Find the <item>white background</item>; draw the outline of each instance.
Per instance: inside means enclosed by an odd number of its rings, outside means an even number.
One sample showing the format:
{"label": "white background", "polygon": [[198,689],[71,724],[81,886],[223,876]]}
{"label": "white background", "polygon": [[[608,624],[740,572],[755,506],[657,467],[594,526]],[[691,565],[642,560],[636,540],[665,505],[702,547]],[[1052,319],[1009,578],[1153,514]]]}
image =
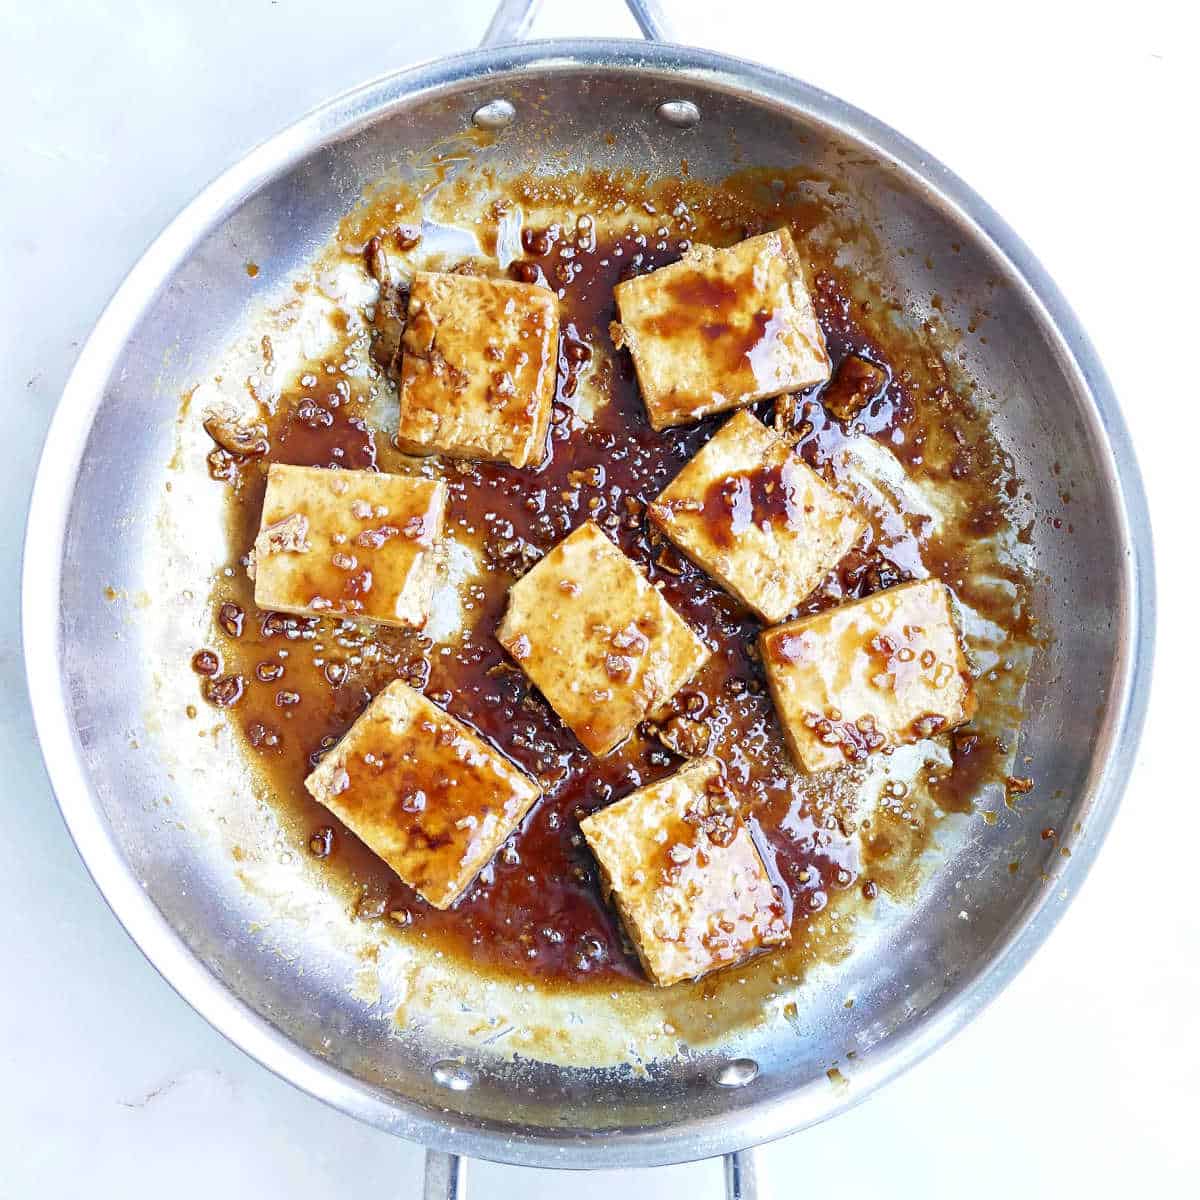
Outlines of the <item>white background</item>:
{"label": "white background", "polygon": [[[1192,614],[1197,538],[1194,423],[1198,405],[1195,119],[1200,113],[1198,31],[1184,2],[1069,5],[1021,0],[1001,5],[664,0],[684,38],[786,69],[879,115],[959,172],[1018,229],[1063,288],[1099,347],[1130,422],[1150,493],[1160,565],[1160,635],[1154,694],[1136,774],[1103,855],[1076,902],[1034,962],[981,1018],[933,1058],[848,1115],[764,1150],[761,1164],[777,1195],[921,1196],[1194,1195],[1200,1160],[1200,932],[1195,903],[1198,792],[1192,747],[1200,653]],[[16,600],[24,512],[40,441],[78,347],[108,296],[148,242],[199,187],[250,147],[325,97],[391,68],[474,45],[490,17],[490,0],[194,0],[0,0],[0,411],[4,418],[0,512],[0,1197],[67,1197],[409,1197],[419,1194],[420,1150],[343,1118],[278,1081],[224,1042],[181,1002],[142,959],[99,899],[61,826],[37,753],[23,685]],[[652,1172],[568,1177],[488,1165],[474,1167],[474,1196],[598,1200],[616,1195],[715,1200],[722,1193],[715,1163]],[[549,1],[534,30],[538,36],[636,33],[618,0]]]}

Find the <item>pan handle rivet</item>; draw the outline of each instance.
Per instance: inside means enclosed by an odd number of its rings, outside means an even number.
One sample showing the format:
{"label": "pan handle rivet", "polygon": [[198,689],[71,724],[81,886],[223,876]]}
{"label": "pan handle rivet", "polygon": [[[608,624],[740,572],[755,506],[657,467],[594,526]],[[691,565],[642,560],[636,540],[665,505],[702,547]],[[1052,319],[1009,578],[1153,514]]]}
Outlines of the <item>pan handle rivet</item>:
{"label": "pan handle rivet", "polygon": [[729,1088],[739,1088],[745,1086],[754,1081],[759,1073],[759,1065],[755,1060],[747,1058],[732,1059],[724,1065],[714,1076],[714,1082],[719,1086]]}
{"label": "pan handle rivet", "polygon": [[464,1091],[470,1089],[476,1081],[473,1073],[463,1064],[455,1060],[443,1060],[434,1064],[432,1068],[432,1075],[435,1082],[451,1091]]}
{"label": "pan handle rivet", "polygon": [[663,121],[678,128],[690,128],[696,126],[700,121],[701,115],[697,106],[691,101],[674,100],[661,103],[656,110],[657,116]]}
{"label": "pan handle rivet", "polygon": [[500,130],[512,123],[516,115],[516,110],[513,104],[503,99],[496,99],[483,105],[473,113],[472,120],[477,127],[487,130]]}

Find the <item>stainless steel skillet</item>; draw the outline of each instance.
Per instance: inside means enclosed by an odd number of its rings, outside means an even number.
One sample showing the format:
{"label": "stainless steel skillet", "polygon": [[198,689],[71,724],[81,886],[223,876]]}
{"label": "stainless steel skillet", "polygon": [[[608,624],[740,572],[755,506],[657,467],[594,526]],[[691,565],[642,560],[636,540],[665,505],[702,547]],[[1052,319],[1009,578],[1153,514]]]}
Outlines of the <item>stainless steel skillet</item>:
{"label": "stainless steel skillet", "polygon": [[[646,1166],[734,1152],[832,1116],[920,1058],[979,1011],[1041,942],[1078,886],[1112,818],[1141,727],[1153,638],[1152,564],[1145,504],[1124,426],[1096,355],[1050,280],[1003,222],[947,170],[875,120],[786,76],[706,52],[659,44],[576,41],[489,48],[373,82],[324,106],[257,150],[203,192],[146,253],[105,312],[73,371],[47,440],[31,507],[24,576],[25,649],[39,735],[60,806],[87,866],[122,923],[166,978],[224,1034],[277,1073],[343,1110],[432,1148],[428,1187],[453,1187],[455,1153],[550,1167]],[[163,700],[163,633],[125,620],[103,591],[160,597],[164,563],[156,514],[173,451],[178,395],[242,327],[247,304],[305,262],[368,182],[477,122],[504,130],[470,160],[516,171],[534,162],[671,172],[685,155],[694,174],[715,180],[750,162],[837,171],[885,242],[913,250],[895,266],[918,314],[935,294],[954,298],[947,316],[990,310],[988,342],[963,345],[971,373],[996,400],[996,426],[1027,484],[1039,519],[1058,512],[1059,478],[1071,479],[1073,531],[1037,519],[1032,550],[1046,578],[1039,617],[1053,638],[1031,679],[1022,747],[1045,799],[1001,828],[974,828],[915,905],[845,965],[842,981],[857,997],[853,1010],[819,991],[805,1011],[806,1035],[751,1034],[683,1059],[649,1063],[644,1073],[496,1059],[429,1029],[403,1040],[349,999],[345,969],[298,922],[283,953],[246,932],[262,909],[208,839],[215,779],[180,765],[179,743],[195,735]],[[1019,838],[1033,868],[1016,878],[989,868]],[[518,35],[530,4],[502,4],[493,39]],[[823,1068],[855,1046],[848,1090],[831,1089]],[[1037,837],[1042,826],[1080,830],[1068,859]],[[206,590],[191,558],[168,562],[183,590]],[[662,35],[661,22],[647,4],[632,4],[646,33]],[[215,510],[196,514],[196,529],[217,527]],[[248,257],[264,265],[252,283],[240,268]]]}

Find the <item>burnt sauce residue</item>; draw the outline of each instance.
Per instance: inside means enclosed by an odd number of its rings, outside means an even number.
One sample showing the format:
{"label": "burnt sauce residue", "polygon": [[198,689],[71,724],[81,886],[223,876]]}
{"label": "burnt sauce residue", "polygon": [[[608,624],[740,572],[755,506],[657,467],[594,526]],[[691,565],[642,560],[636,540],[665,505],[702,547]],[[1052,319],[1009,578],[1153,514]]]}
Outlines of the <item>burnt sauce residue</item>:
{"label": "burnt sauce residue", "polygon": [[[578,828],[581,817],[679,768],[686,753],[720,756],[797,929],[842,892],[871,901],[885,886],[906,810],[897,795],[863,839],[840,813],[838,773],[805,781],[792,770],[754,648],[761,623],[661,538],[644,510],[726,418],[656,433],[648,425],[629,358],[609,341],[615,283],[677,260],[695,240],[723,245],[788,224],[811,267],[814,299],[835,369],[849,354],[886,367],[886,386],[845,423],[825,410],[817,387],[780,406],[803,460],[830,479],[834,456],[857,433],[875,438],[896,456],[912,478],[953,489],[964,517],[938,535],[920,512],[873,526],[800,608],[810,614],[909,579],[921,562],[1009,636],[1026,634],[1025,581],[980,539],[1007,528],[1004,501],[1010,466],[981,415],[914,334],[900,334],[880,297],[835,267],[829,242],[809,235],[830,213],[804,188],[769,188],[753,175],[717,190],[681,179],[656,186],[579,176],[506,184],[506,201],[540,217],[526,227],[507,277],[546,284],[560,295],[562,329],[548,462],[536,470],[449,460],[436,466],[449,487],[448,534],[477,546],[485,568],[461,586],[466,632],[443,645],[414,632],[258,611],[243,564],[257,530],[268,462],[414,472],[428,467],[399,453],[367,415],[373,405],[396,403],[384,373],[373,368],[369,384],[345,365],[370,361],[370,325],[360,312],[342,314],[337,348],[287,381],[273,412],[262,416],[269,452],[239,454],[233,438],[210,454],[210,474],[227,491],[233,572],[213,584],[213,639],[192,660],[200,692],[229,715],[274,795],[297,846],[351,887],[357,914],[465,957],[474,967],[577,986],[645,979],[601,893],[596,867]],[[541,784],[545,795],[454,910],[440,913],[422,901],[303,789],[303,779],[382,687],[400,677],[480,732]],[[494,638],[511,583],[586,518],[598,521],[715,652],[699,676],[680,692],[661,730],[645,728],[603,759],[587,754]],[[704,501],[729,540],[748,522],[787,521],[791,487],[778,470],[768,476],[737,477]],[[944,810],[969,808],[973,793],[1001,771],[1004,742],[968,732],[945,738],[953,760],[930,781]],[[366,236],[378,233],[392,256],[406,252],[391,205],[357,210],[343,228],[342,253],[358,263]],[[695,321],[718,328],[722,297],[695,296]],[[586,373],[589,388],[609,398],[584,420],[573,411]],[[975,586],[982,571],[1009,579],[1014,587]],[[638,220],[606,223],[600,215],[637,209]],[[770,425],[775,401],[752,409]],[[571,219],[540,220],[557,206]]]}

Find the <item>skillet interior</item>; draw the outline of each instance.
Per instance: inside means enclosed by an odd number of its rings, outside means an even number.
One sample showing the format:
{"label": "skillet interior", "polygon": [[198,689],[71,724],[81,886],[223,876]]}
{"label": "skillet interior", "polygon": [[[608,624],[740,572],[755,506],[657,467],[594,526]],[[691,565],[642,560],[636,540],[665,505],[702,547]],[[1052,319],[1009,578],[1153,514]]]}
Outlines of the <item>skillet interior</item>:
{"label": "skillet interior", "polygon": [[[366,87],[310,117],[205,194],[141,266],[85,352],[55,424],[35,499],[27,574],[27,633],[35,706],[56,789],[92,872],[135,937],[185,996],[249,1051],[321,1097],[395,1131],[468,1154],[548,1165],[602,1166],[620,1141],[625,1166],[710,1155],[796,1129],[846,1105],[933,1046],[988,998],[1052,924],[1106,827],[1124,766],[1112,756],[1137,735],[1128,707],[1139,621],[1137,575],[1121,482],[1089,384],[1027,282],[988,237],[1004,231],[981,205],[970,215],[910,171],[917,152],[836,101],[754,68],[755,97],[739,96],[728,61],[665,47],[535,45],[452,61]],[[694,175],[715,180],[749,164],[800,165],[841,177],[886,245],[911,248],[892,268],[919,319],[938,293],[946,321],[964,328],[986,308],[990,337],[961,343],[966,369],[995,400],[997,428],[1033,498],[1032,567],[1044,575],[1038,616],[1052,637],[1030,676],[1023,746],[1041,799],[996,828],[976,822],[909,911],[898,915],[811,1000],[802,1036],[762,1030],[684,1060],[598,1070],[494,1059],[427,1029],[405,1038],[354,1000],[355,964],[325,953],[304,898],[246,890],[220,838],[221,798],[245,785],[189,758],[170,674],[194,644],[198,614],[184,604],[156,623],[137,616],[162,604],[164,574],[202,603],[205,567],[222,558],[216,509],[188,514],[188,556],[164,557],[164,530],[155,520],[175,445],[178,397],[244,328],[247,308],[308,261],[371,180],[430,161],[431,148],[512,170],[540,160],[558,171],[587,167],[673,172],[684,155]],[[517,105],[518,121],[488,146],[457,141],[478,106],[499,96]],[[654,111],[666,99],[694,99],[704,116],[696,131],[666,126]],[[730,1057],[754,1059],[760,1070],[752,1085],[735,1090],[712,1083]],[[1070,831],[1071,858],[1038,834],[1045,826]],[[998,869],[1020,844],[1027,868],[1017,876]],[[825,1070],[840,1061],[849,1087],[832,1087]],[[1071,533],[1063,517],[1062,480],[1069,480]],[[248,258],[262,265],[253,281],[242,268]],[[951,195],[962,186],[933,176]],[[163,664],[173,638],[181,654]],[[266,922],[278,936],[252,936]],[[483,61],[498,69],[473,79]]]}

